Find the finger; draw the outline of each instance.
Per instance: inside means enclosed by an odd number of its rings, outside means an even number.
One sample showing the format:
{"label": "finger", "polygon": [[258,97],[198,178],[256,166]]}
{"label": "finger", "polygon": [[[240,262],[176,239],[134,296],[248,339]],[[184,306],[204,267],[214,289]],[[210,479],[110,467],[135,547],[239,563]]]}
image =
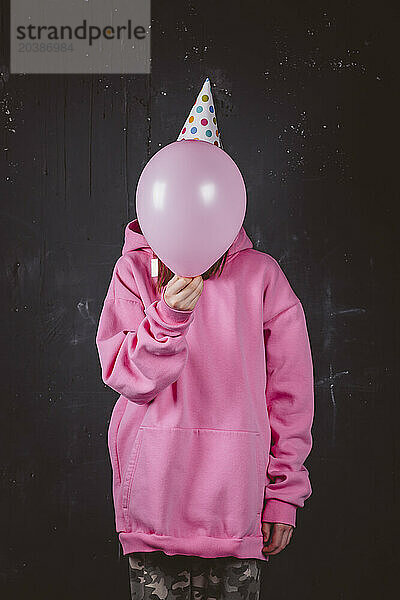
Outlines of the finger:
{"label": "finger", "polygon": [[169,289],[172,294],[176,294],[178,293],[188,286],[192,282],[192,278],[186,278],[175,275],[176,279],[173,278],[169,281],[168,286]]}
{"label": "finger", "polygon": [[[192,308],[193,304],[193,308],[196,303],[199,296],[201,295],[203,286],[202,281],[198,283],[196,287],[191,294],[188,295],[184,300],[184,301],[188,307]],[[187,289],[186,287],[185,290]]]}
{"label": "finger", "polygon": [[185,303],[185,310],[191,309],[192,302],[200,295],[203,284],[203,279],[201,275],[192,278],[182,277],[176,274],[175,274],[168,283],[167,286],[169,293],[177,296],[180,303]]}
{"label": "finger", "polygon": [[264,541],[264,545],[266,546],[269,540],[271,534],[272,526],[270,523],[264,522],[262,524],[262,530]]}
{"label": "finger", "polygon": [[287,546],[288,542],[288,538],[290,534],[290,526],[284,526],[286,527],[281,527],[282,535],[281,541],[277,544],[279,545],[272,551],[268,553],[271,554],[275,555],[279,553]]}
{"label": "finger", "polygon": [[271,538],[269,542],[265,547],[265,549],[269,554],[271,553],[275,553],[276,550],[281,546],[284,532],[284,529],[274,524]]}
{"label": "finger", "polygon": [[199,280],[203,280],[202,276],[200,275],[192,277],[186,276],[188,277],[178,276],[180,275],[175,275],[171,280],[172,282],[175,278],[175,281],[181,281],[185,282],[185,285],[187,285],[193,282],[193,283],[197,283]]}
{"label": "finger", "polygon": [[[198,298],[202,290],[203,282],[202,277],[196,278],[196,281],[192,280],[186,285],[179,290],[177,289],[179,285],[182,280],[188,280],[188,278],[180,278],[178,275],[178,280],[171,285],[172,279],[170,281],[168,285],[168,289],[169,293],[174,294],[179,302],[179,304],[185,304],[182,308],[184,310],[191,310],[193,301]],[[194,301],[193,308],[195,304]]]}
{"label": "finger", "polygon": [[179,300],[183,301],[187,300],[189,297],[193,297],[193,292],[197,292],[199,288],[203,285],[203,281],[202,278],[199,279],[195,278],[197,279],[192,279],[185,287],[175,293],[179,296]]}
{"label": "finger", "polygon": [[276,555],[280,553],[285,547],[285,546],[282,542],[281,544],[277,546],[274,550],[270,551],[267,552],[268,555]]}
{"label": "finger", "polygon": [[282,544],[283,548],[287,546],[288,544],[290,532],[290,529],[286,529],[284,532],[284,534],[282,540]]}
{"label": "finger", "polygon": [[269,553],[274,551],[278,546],[281,540],[282,534],[282,533],[278,531],[276,527],[274,526],[272,530],[272,532],[269,539],[267,543],[264,547],[264,550],[268,552]]}
{"label": "finger", "polygon": [[179,280],[179,276],[175,274],[167,283],[167,284],[166,288],[167,286],[170,290],[174,284]]}
{"label": "finger", "polygon": [[202,279],[202,275],[193,276],[189,277],[189,276],[184,277],[184,276],[175,275],[176,278],[177,276],[177,280],[178,279],[195,280],[196,281],[200,279]]}

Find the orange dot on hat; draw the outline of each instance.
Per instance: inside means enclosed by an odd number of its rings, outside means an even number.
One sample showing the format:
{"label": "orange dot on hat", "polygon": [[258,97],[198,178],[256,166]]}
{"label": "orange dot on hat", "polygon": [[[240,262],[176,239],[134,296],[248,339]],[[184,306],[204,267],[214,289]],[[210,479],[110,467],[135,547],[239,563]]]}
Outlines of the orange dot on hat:
{"label": "orange dot on hat", "polygon": [[203,102],[207,102],[209,100],[209,96],[205,94],[205,95],[202,96],[202,100]]}
{"label": "orange dot on hat", "polygon": [[216,135],[218,138],[219,134],[218,130],[216,130],[216,131]]}
{"label": "orange dot on hat", "polygon": [[219,146],[218,141],[214,141],[214,145],[218,146],[218,144]]}
{"label": "orange dot on hat", "polygon": [[192,115],[189,119],[189,121],[191,124],[194,120],[194,118]]}

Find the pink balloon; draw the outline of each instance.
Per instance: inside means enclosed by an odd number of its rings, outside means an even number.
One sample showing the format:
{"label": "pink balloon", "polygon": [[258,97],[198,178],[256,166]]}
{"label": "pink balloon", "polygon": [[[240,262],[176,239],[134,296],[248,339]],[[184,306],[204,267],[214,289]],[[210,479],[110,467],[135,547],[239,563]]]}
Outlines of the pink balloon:
{"label": "pink balloon", "polygon": [[246,190],[243,178],[236,164],[225,151],[210,143],[198,140],[180,140],[164,147],[151,158],[142,172],[138,182],[136,194],[136,212],[141,229],[149,244],[155,253],[169,269],[180,276],[193,277],[201,274],[213,265],[231,245],[241,228],[246,212]]}

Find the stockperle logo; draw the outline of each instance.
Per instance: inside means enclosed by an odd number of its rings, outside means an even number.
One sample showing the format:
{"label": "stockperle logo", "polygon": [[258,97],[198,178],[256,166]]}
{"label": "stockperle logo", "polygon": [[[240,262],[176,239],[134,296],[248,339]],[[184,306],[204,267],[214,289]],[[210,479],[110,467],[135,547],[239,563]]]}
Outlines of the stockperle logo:
{"label": "stockperle logo", "polygon": [[10,45],[10,73],[150,73],[150,26],[151,13],[150,0],[34,0],[11,0]]}

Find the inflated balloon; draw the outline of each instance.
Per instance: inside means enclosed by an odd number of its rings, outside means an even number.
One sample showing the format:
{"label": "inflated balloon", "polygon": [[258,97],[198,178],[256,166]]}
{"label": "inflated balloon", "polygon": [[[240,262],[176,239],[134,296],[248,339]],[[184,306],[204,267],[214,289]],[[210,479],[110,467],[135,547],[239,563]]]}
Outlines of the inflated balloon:
{"label": "inflated balloon", "polygon": [[140,176],[136,193],[136,207],[137,217],[142,231],[153,251],[171,271],[181,276],[193,277],[201,274],[211,267],[224,253],[235,239],[243,223],[246,211],[246,190],[243,178],[238,167],[226,152],[213,144],[198,140],[181,140],[172,143],[159,150],[148,162]]}

